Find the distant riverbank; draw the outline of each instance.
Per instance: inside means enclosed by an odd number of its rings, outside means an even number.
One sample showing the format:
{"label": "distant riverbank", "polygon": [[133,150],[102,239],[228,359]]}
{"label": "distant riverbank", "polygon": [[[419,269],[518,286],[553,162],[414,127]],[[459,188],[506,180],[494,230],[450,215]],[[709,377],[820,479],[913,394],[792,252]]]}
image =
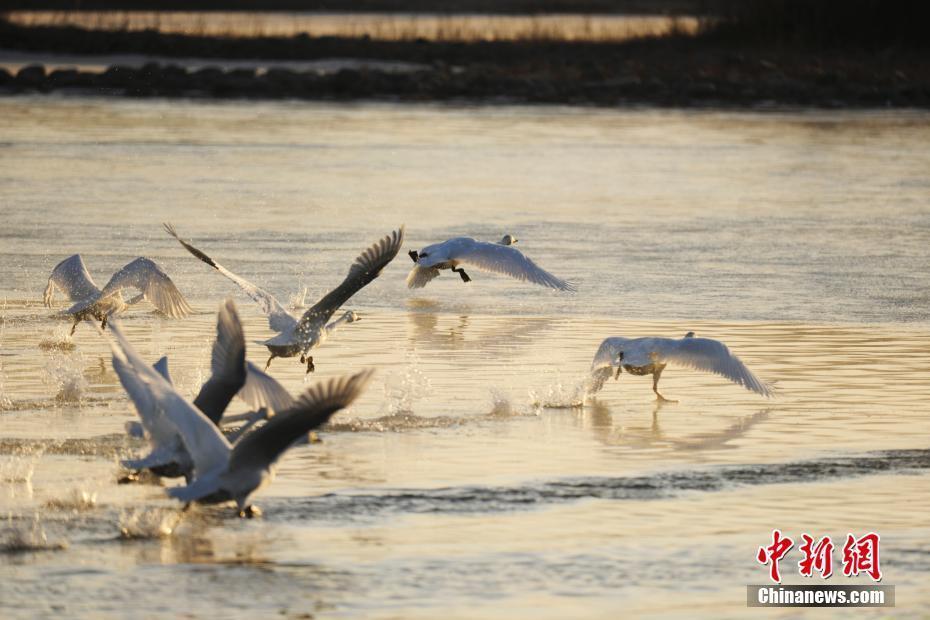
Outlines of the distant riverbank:
{"label": "distant riverbank", "polygon": [[[53,26],[24,27],[0,21],[0,40],[5,48],[27,53],[99,56],[104,66],[94,69],[50,61],[0,70],[0,94],[63,92],[78,94],[147,97],[275,98],[326,100],[457,101],[578,104],[583,105],[733,106],[792,105],[823,107],[930,107],[930,64],[925,51],[893,48],[880,52],[843,49],[800,50],[783,46],[733,46],[716,38],[675,35],[617,42],[508,40],[504,41],[434,42],[423,40],[375,40],[365,37],[214,37],[139,31],[105,31]],[[114,54],[136,56],[135,63],[106,62]],[[297,62],[326,61],[331,70],[293,64]],[[228,66],[229,61],[247,61],[249,66]],[[395,65],[413,68],[401,71],[391,69]]]}

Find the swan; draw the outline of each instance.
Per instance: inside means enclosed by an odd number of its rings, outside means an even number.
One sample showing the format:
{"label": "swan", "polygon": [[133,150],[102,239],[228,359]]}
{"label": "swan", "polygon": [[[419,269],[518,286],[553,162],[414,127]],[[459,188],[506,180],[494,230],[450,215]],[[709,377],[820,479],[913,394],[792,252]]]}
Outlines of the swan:
{"label": "swan", "polygon": [[773,387],[757,378],[723,343],[712,339],[694,337],[694,332],[688,332],[683,339],[652,337],[630,339],[621,337],[609,337],[602,342],[592,362],[588,393],[592,394],[602,389],[604,383],[616,370],[615,379],[619,378],[622,369],[633,375],[653,375],[653,389],[659,401],[673,402],[661,395],[657,388],[662,372],[668,364],[686,367],[723,376],[731,381],[767,398],[774,395]]}
{"label": "swan", "polygon": [[329,324],[327,322],[340,306],[379,275],[385,266],[395,258],[403,242],[404,232],[403,226],[378,241],[357,257],[343,282],[327,294],[299,318],[291,314],[274,296],[228,270],[201,251],[181,238],[170,224],[165,224],[166,230],[193,255],[233,281],[251,298],[257,303],[268,318],[270,328],[279,334],[264,342],[271,354],[265,366],[266,371],[275,357],[293,357],[299,354],[301,364],[306,363],[308,374],[315,369],[312,356],[308,355],[309,351],[319,345],[341,325],[358,321],[360,317],[353,311],[347,311],[338,319]]}
{"label": "swan", "polygon": [[[192,312],[191,307],[166,273],[153,261],[144,257],[139,257],[127,264],[113,275],[103,289],[96,286],[80,254],[75,254],[60,262],[51,273],[43,297],[44,305],[50,308],[57,288],[74,304],[64,312],[71,315],[74,321],[71,331],[72,336],[78,324],[83,320],[93,318],[101,321],[101,325],[105,328],[108,316],[120,313],[145,298],[160,311],[172,318],[183,318]],[[122,298],[122,288],[137,288],[141,293],[127,301]]]}
{"label": "swan", "polygon": [[464,283],[472,281],[461,265],[473,267],[481,271],[509,276],[518,280],[525,281],[559,290],[572,292],[576,291],[576,286],[571,282],[563,280],[544,270],[518,250],[512,246],[519,241],[513,235],[507,234],[498,243],[484,242],[468,237],[458,237],[428,246],[419,251],[411,250],[408,254],[416,265],[408,275],[406,282],[409,288],[422,288],[440,274],[440,270],[447,269],[459,274]]}
{"label": "swan", "polygon": [[[234,303],[228,299],[220,308],[217,319],[217,335],[211,353],[211,376],[201,388],[192,404],[218,427],[230,402],[237,395],[254,409],[254,413],[225,418],[227,422],[238,421],[246,422],[236,433],[240,434],[272,412],[283,411],[293,406],[294,401],[285,388],[245,359],[245,340],[241,324]],[[122,385],[136,406],[141,422],[129,422],[126,429],[132,436],[148,438],[152,446],[150,453],[145,457],[120,461],[123,466],[136,471],[147,469],[158,476],[167,477],[190,476],[192,462],[173,427],[165,421],[144,383],[140,384],[140,374],[128,360],[137,355],[116,327],[124,351],[131,351],[131,355],[113,356],[113,367]],[[166,357],[162,357],[152,368],[167,382],[171,383]],[[126,480],[133,480],[133,473]]]}
{"label": "swan", "polygon": [[238,437],[232,444],[207,416],[181,396],[161,374],[139,357],[118,326],[118,321],[110,321],[110,331],[116,339],[107,338],[113,353],[114,369],[130,378],[128,390],[137,403],[144,402],[146,407],[156,412],[161,432],[172,432],[172,440],[180,443],[190,460],[190,484],[167,489],[168,495],[186,502],[215,503],[235,500],[241,516],[253,516],[260,513],[248,503],[249,496],[274,478],[274,464],[280,455],[299,439],[326,422],[334,413],[350,404],[361,392],[371,377],[373,371],[369,370],[312,386],[290,408],[273,416],[266,424]]}

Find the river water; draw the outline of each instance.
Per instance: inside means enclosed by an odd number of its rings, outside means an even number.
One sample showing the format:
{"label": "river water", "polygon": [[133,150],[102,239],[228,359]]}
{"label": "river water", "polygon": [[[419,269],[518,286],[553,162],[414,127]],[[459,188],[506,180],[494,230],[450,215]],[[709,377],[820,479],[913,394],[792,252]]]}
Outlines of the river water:
{"label": "river water", "polygon": [[[930,303],[930,117],[919,112],[589,110],[553,107],[486,107],[174,102],[32,97],[0,99],[0,499],[0,615],[293,617],[476,618],[665,616],[744,617],[745,585],[768,580],[755,555],[776,527],[798,540],[802,531],[842,541],[848,533],[880,532],[883,584],[896,585],[898,613],[930,614],[930,471],[928,382]],[[227,506],[180,512],[158,484],[116,485],[119,458],[143,449],[121,431],[135,415],[110,367],[106,344],[85,324],[69,339],[69,323],[41,305],[44,282],[57,261],[79,251],[98,283],[142,253],[160,262],[195,308],[194,316],[173,322],[141,303],[123,316],[124,330],[148,360],[167,354],[181,393],[192,395],[207,374],[216,308],[232,295],[246,324],[250,360],[264,363],[264,348],[252,343],[271,334],[259,310],[228,281],[188,255],[160,227],[165,220],[233,270],[289,301],[310,303],[340,281],[354,257],[373,240],[406,223],[405,252],[347,306],[363,316],[315,352],[315,380],[374,366],[378,373],[365,394],[321,433],[322,443],[292,449],[281,462],[277,480],[254,498],[264,517],[240,521]],[[714,376],[668,367],[661,381],[664,394],[681,402],[656,406],[648,377],[623,376],[580,408],[577,391],[600,340],[610,335],[679,337],[688,331],[724,341],[761,377],[776,384],[779,397],[768,401]],[[574,296],[475,272],[467,285],[448,271],[422,291],[406,290],[407,251],[459,234],[495,240],[513,232],[527,256],[579,287]],[[270,371],[295,394],[307,386],[298,362],[279,358]],[[797,575],[797,548],[781,564],[786,583],[812,583]],[[870,583],[838,575],[828,583]]]}

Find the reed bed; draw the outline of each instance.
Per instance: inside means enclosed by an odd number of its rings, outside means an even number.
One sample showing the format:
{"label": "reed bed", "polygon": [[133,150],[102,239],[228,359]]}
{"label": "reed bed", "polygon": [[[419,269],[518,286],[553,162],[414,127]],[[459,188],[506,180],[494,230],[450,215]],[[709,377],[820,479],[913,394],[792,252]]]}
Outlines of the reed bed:
{"label": "reed bed", "polygon": [[694,34],[699,29],[699,19],[686,16],[622,15],[502,15],[391,14],[271,13],[117,12],[22,11],[9,12],[4,16],[7,21],[20,26],[75,26],[92,30],[121,31],[154,31],[162,33],[223,37],[288,37],[304,34],[314,37],[329,36],[392,41],[426,40],[440,42],[505,41],[573,41],[612,42],[674,34]]}

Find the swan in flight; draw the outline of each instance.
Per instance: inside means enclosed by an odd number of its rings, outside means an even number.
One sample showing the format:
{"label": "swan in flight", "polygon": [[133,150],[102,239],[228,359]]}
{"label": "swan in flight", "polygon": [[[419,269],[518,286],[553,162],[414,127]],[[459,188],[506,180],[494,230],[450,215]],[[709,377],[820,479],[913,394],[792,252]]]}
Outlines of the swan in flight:
{"label": "swan in flight", "polygon": [[[283,386],[245,359],[246,347],[242,326],[233,302],[229,299],[221,306],[217,320],[217,335],[211,353],[211,376],[201,388],[192,404],[218,427],[230,402],[237,395],[254,409],[254,413],[235,417],[237,421],[247,422],[238,430],[239,435],[272,412],[283,411],[293,406],[294,400]],[[134,364],[146,365],[116,327],[114,331],[121,346],[122,355],[113,354],[113,367],[126,391],[135,404],[142,423],[132,422],[126,425],[129,435],[147,437],[152,445],[152,451],[144,458],[122,460],[121,465],[133,470],[147,469],[158,476],[167,477],[190,476],[192,462],[172,425],[167,424]],[[170,384],[166,357],[162,357],[152,368]],[[132,473],[126,480],[133,479]]]}
{"label": "swan in flight", "polygon": [[124,337],[116,321],[111,321],[110,330],[117,340],[107,338],[113,353],[114,367],[120,375],[137,406],[142,402],[146,410],[155,412],[152,418],[159,426],[158,432],[170,437],[170,444],[164,448],[181,449],[189,460],[190,484],[168,489],[168,494],[185,502],[216,503],[236,501],[240,516],[253,516],[259,512],[247,503],[250,495],[274,478],[273,466],[279,456],[298,440],[323,424],[335,413],[348,405],[360,394],[372,375],[370,370],[312,386],[290,408],[275,415],[263,425],[239,436],[232,444],[207,416],[181,396],[161,374],[143,360]]}
{"label": "swan in flight", "polygon": [[615,379],[621,374],[621,369],[632,375],[653,375],[653,388],[658,400],[671,402],[659,393],[657,386],[662,373],[668,364],[714,373],[765,397],[773,396],[773,386],[760,380],[721,342],[711,339],[694,337],[694,332],[689,332],[683,339],[676,339],[651,337],[630,339],[619,337],[608,338],[603,341],[593,359],[588,392],[593,394],[602,389],[604,383],[616,370]]}
{"label": "swan in flight", "polygon": [[270,328],[279,334],[264,342],[271,354],[265,367],[266,371],[275,357],[293,357],[299,354],[301,363],[307,363],[307,374],[316,369],[309,351],[319,345],[342,324],[358,321],[360,317],[353,311],[347,311],[338,320],[326,324],[335,312],[356,293],[375,279],[396,256],[403,242],[404,230],[402,226],[372,245],[356,258],[343,282],[323,297],[299,318],[295,317],[271,294],[228,270],[201,251],[181,238],[170,224],[165,224],[166,230],[193,255],[233,281],[251,298],[257,303],[268,318]]}
{"label": "swan in flight", "polygon": [[[172,318],[183,318],[192,312],[191,307],[166,273],[153,261],[144,257],[137,258],[126,265],[113,275],[103,289],[99,288],[92,279],[80,254],[76,254],[62,261],[53,269],[44,292],[43,301],[46,307],[50,307],[56,290],[60,290],[74,304],[64,312],[73,316],[72,336],[80,321],[93,318],[101,321],[101,325],[105,328],[108,316],[118,314],[145,298],[161,312]],[[141,293],[127,301],[121,295],[123,288],[136,288]]]}
{"label": "swan in flight", "polygon": [[422,288],[440,274],[440,270],[447,269],[459,274],[463,282],[470,282],[471,278],[467,274],[462,266],[473,267],[481,271],[509,276],[518,280],[525,281],[559,290],[573,292],[577,289],[572,282],[563,280],[544,270],[513,246],[518,240],[508,233],[497,243],[478,241],[469,237],[459,237],[428,246],[419,251],[412,250],[408,253],[416,265],[408,275],[406,282],[409,288]]}
{"label": "swan in flight", "polygon": [[235,501],[241,517],[252,517],[261,513],[247,502],[252,493],[273,480],[275,461],[299,439],[327,422],[332,415],[351,404],[361,393],[373,374],[371,369],[353,375],[334,378],[309,388],[291,409],[276,415],[260,427],[250,432],[231,444],[207,418],[194,408],[170,406],[165,408],[166,415],[176,425],[194,461],[193,480],[187,485],[167,489],[168,495],[186,503],[195,502],[207,504]]}

